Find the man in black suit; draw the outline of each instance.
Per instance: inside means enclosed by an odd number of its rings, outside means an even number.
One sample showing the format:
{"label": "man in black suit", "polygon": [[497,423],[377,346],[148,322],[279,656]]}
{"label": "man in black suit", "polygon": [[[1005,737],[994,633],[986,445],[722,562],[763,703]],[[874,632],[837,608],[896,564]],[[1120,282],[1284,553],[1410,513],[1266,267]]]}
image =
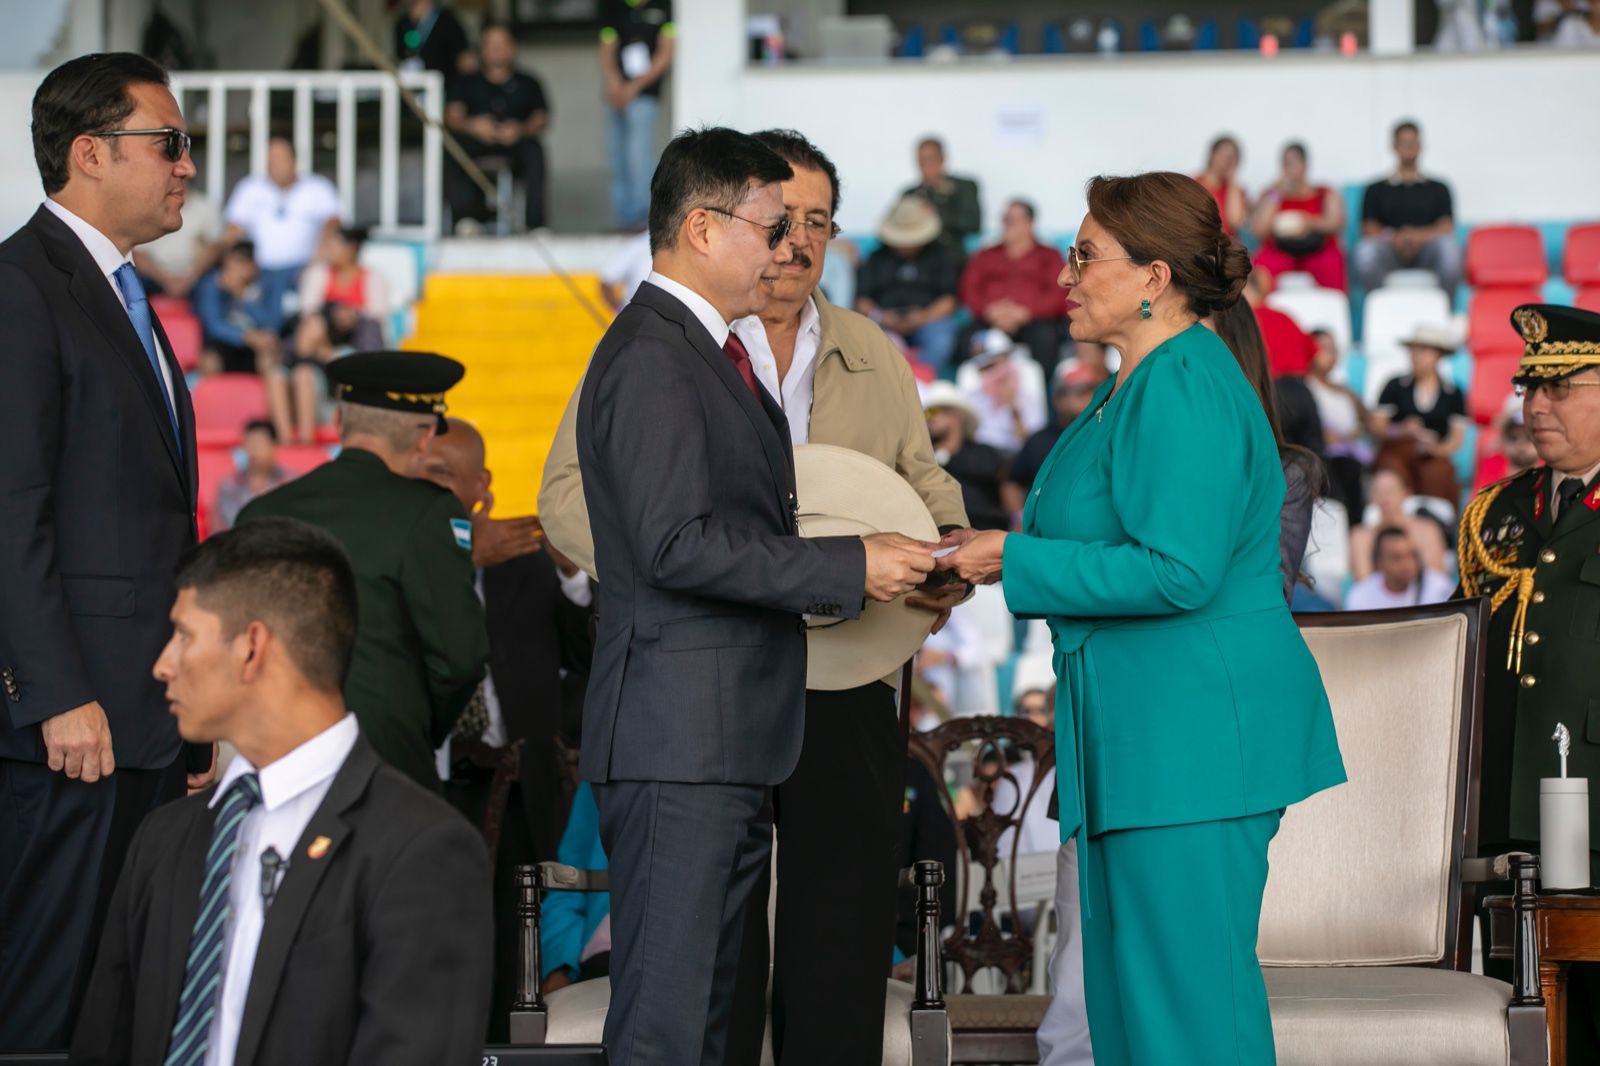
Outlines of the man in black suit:
{"label": "man in black suit", "polygon": [[449,433],[430,440],[421,475],[453,493],[472,517],[475,585],[484,606],[490,649],[487,675],[449,740],[450,761],[444,795],[476,824],[482,824],[490,796],[493,768],[508,747],[522,741],[516,780],[511,783],[494,862],[496,935],[494,996],[489,1019],[489,1042],[504,1043],[517,976],[516,865],[555,859],[565,818],[561,777],[566,772],[556,744],[563,720],[563,698],[568,674],[587,676],[592,652],[593,595],[587,575],[544,543],[537,519],[492,517],[493,497],[483,438],[469,421],[449,417]]}
{"label": "man in black suit", "polygon": [[184,557],[178,572],[172,638],[154,666],[181,732],[191,742],[229,741],[239,752],[216,787],[156,810],[141,827],[116,890],[70,1057],[74,1063],[269,1066],[335,1062],[427,1066],[478,1061],[489,992],[491,949],[489,869],[485,850],[474,829],[443,801],[380,761],[347,711],[342,693],[356,632],[356,582],[344,550],[333,536],[293,518],[265,518],[217,535]]}
{"label": "man in black suit", "polygon": [[757,383],[747,353],[728,323],[765,307],[781,266],[794,256],[780,184],[792,176],[791,167],[760,142],[732,130],[713,128],[683,133],[664,149],[652,182],[649,229],[655,269],[601,340],[580,391],[576,439],[600,586],[599,628],[585,712],[581,772],[593,788],[611,871],[612,993],[605,1038],[614,1066],[647,1062],[720,1064],[725,1060],[744,910],[758,875],[768,867],[772,830],[771,787],[793,771],[802,740],[806,659],[803,614],[855,618],[866,594],[885,601],[916,587],[930,570],[932,547],[894,534],[802,540],[797,534],[792,455],[782,409]]}
{"label": "man in black suit", "polygon": [[[195,458],[193,414],[183,377],[131,264],[132,248],[179,229],[187,181],[195,174],[182,117],[160,66],[133,54],[103,54],[75,58],[48,74],[32,99],[32,141],[47,200],[27,224],[0,245],[0,318],[7,332],[0,381],[8,412],[0,422],[0,596],[0,867],[0,1051],[64,1046],[112,886],[136,824],[155,804],[184,794],[186,768],[179,737],[148,669],[167,637],[174,564],[195,539]],[[212,759],[210,750],[191,752],[189,769],[201,783]]]}

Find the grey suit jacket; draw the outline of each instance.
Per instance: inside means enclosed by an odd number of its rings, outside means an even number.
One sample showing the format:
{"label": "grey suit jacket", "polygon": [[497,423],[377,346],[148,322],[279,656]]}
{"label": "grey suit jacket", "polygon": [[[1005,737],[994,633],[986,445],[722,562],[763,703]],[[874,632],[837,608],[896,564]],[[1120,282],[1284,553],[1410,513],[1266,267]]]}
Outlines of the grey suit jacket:
{"label": "grey suit jacket", "polygon": [[797,535],[792,452],[782,412],[764,392],[756,399],[704,327],[678,299],[647,282],[609,328],[594,355],[580,395],[576,437],[599,582],[599,624],[585,709],[581,772],[588,781],[643,780],[764,785],[785,780],[798,760],[803,730],[806,642],[801,614],[856,618],[863,605],[866,551],[855,536],[803,540]]}

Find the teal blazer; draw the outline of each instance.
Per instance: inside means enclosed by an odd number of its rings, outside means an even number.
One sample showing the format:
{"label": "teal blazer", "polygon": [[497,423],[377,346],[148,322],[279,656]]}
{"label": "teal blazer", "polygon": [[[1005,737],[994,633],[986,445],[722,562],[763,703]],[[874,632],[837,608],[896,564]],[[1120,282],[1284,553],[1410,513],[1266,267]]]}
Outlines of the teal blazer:
{"label": "teal blazer", "polygon": [[1023,513],[1023,533],[1006,537],[1002,588],[1015,614],[1047,619],[1056,649],[1058,767],[1078,766],[1077,788],[1062,779],[1059,795],[1063,841],[1083,825],[1089,833],[1227,819],[1277,810],[1346,778],[1318,668],[1284,602],[1277,541],[1285,484],[1278,451],[1258,398],[1224,342],[1197,324],[1154,349],[1115,391],[1109,380],[1062,436],[1042,467]]}

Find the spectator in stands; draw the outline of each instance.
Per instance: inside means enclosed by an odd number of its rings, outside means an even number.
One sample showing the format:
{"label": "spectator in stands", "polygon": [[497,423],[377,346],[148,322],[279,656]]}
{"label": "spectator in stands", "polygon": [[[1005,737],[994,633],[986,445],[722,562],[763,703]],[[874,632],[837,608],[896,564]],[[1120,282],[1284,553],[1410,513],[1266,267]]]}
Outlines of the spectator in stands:
{"label": "spectator in stands", "polygon": [[228,372],[269,374],[281,359],[281,344],[269,309],[261,302],[257,286],[258,271],[252,245],[247,241],[234,244],[225,251],[218,265],[199,280],[194,289],[192,304],[202,329],[203,345],[201,368],[204,373]]}
{"label": "spectator in stands", "polygon": [[[469,156],[482,165],[494,159],[522,177],[525,187],[524,225],[531,231],[546,226],[546,166],[542,136],[549,124],[550,112],[541,80],[516,68],[517,43],[508,25],[491,22],[480,33],[480,69],[455,80],[445,112],[445,122]],[[484,192],[453,157],[447,157],[445,176],[446,195],[457,232],[474,231],[489,215]]]}
{"label": "spectator in stands", "polygon": [[612,173],[612,200],[619,227],[632,233],[646,225],[656,150],[656,120],[663,80],[674,58],[676,32],[671,13],[671,0],[604,0],[601,6],[600,63],[604,78],[604,93],[609,110],[607,147]]}
{"label": "spectator in stands", "polygon": [[1305,382],[1316,404],[1324,435],[1323,455],[1330,482],[1330,494],[1345,506],[1349,526],[1355,526],[1361,521],[1364,504],[1363,474],[1373,461],[1374,453],[1366,438],[1369,415],[1359,396],[1346,385],[1331,380],[1340,358],[1336,339],[1329,330],[1319,329],[1310,334],[1318,348]]}
{"label": "spectator in stands", "polygon": [[1495,440],[1479,461],[1474,482],[1474,490],[1480,489],[1494,482],[1521,474],[1538,464],[1539,458],[1531,433],[1524,420],[1524,406],[1522,398],[1513,394],[1507,398],[1496,424]]}
{"label": "spectator in stands", "polygon": [[215,532],[231,528],[243,507],[253,499],[291,480],[293,475],[276,462],[279,437],[271,421],[254,419],[245,426],[242,445],[246,465],[221,481],[218,488],[215,517],[211,530]]}
{"label": "spectator in stands", "polygon": [[246,175],[235,187],[223,214],[228,225],[223,239],[230,245],[247,238],[252,242],[260,275],[261,304],[269,318],[266,324],[275,329],[284,321],[284,297],[295,290],[301,270],[312,260],[324,231],[338,228],[341,210],[338,194],[332,182],[317,173],[299,174],[294,148],[288,139],[274,136],[268,143],[266,175]]}
{"label": "spectator in stands", "polygon": [[1391,379],[1383,388],[1372,418],[1372,434],[1380,443],[1376,466],[1401,470],[1417,493],[1446,500],[1453,508],[1459,505],[1460,489],[1453,458],[1463,445],[1468,424],[1464,397],[1439,369],[1440,360],[1456,350],[1456,340],[1443,328],[1421,325],[1405,342],[1412,364],[1412,373]]}
{"label": "spectator in stands", "polygon": [[1010,517],[1001,499],[1001,486],[1005,476],[1006,459],[999,450],[975,440],[980,415],[962,391],[949,381],[934,381],[923,390],[923,405],[936,458],[941,466],[961,484],[964,503],[972,529],[1010,529]]}
{"label": "spectator in stands", "polygon": [[1043,369],[1047,380],[1053,373],[1065,333],[1064,302],[1056,282],[1065,264],[1058,250],[1036,239],[1034,207],[1027,200],[1013,199],[1003,213],[1001,242],[977,252],[962,271],[958,295],[974,320],[957,343],[958,357],[967,353],[972,335],[984,328],[999,329],[1024,346]]}
{"label": "spectator in stands", "polygon": [[1213,140],[1208,151],[1206,168],[1196,179],[1217,201],[1224,230],[1230,234],[1237,234],[1244,228],[1247,215],[1247,203],[1244,191],[1238,180],[1237,173],[1242,158],[1238,142],[1231,135],[1222,135]]}
{"label": "spectator in stands", "polygon": [[[1008,829],[997,839],[1000,857],[1010,861],[1015,836],[1016,854],[1054,854],[1060,848],[1059,825],[1049,814],[1051,794],[1054,790],[1056,777],[1053,765],[1035,782],[1037,764],[1031,753],[1017,753],[1006,770],[1010,777],[1000,777],[995,786],[991,809],[1003,816],[1020,817],[1020,831]],[[1013,684],[1013,717],[1025,718],[1054,736],[1054,701],[1055,679],[1050,657],[1018,660],[1016,678]]]}
{"label": "spectator in stands", "polygon": [[1404,120],[1393,129],[1393,146],[1398,161],[1395,173],[1368,186],[1363,197],[1361,236],[1355,253],[1357,277],[1365,290],[1380,288],[1389,272],[1403,268],[1419,268],[1433,272],[1448,295],[1453,295],[1461,279],[1462,253],[1456,240],[1451,189],[1444,182],[1424,176],[1417,166],[1422,147],[1418,124]]}
{"label": "spectator in stands", "polygon": [[949,364],[956,338],[957,284],[960,266],[957,254],[939,240],[943,228],[938,214],[926,200],[908,195],[898,202],[879,228],[882,245],[869,256],[858,274],[856,309],[918,349],[920,360],[937,371]]}
{"label": "spectator in stands", "polygon": [[1600,5],[1586,11],[1572,10],[1562,16],[1551,38],[1551,45],[1560,48],[1589,48],[1600,47]]}
{"label": "spectator in stands", "polygon": [[[1074,360],[1062,363],[1057,369],[1052,395],[1053,415],[1049,422],[1029,437],[1010,464],[1007,479],[1002,488],[1002,499],[1008,512],[1014,516],[1019,515],[1038,472],[1065,428],[1087,408],[1100,381],[1090,368]],[[1080,342],[1076,347],[1081,352],[1092,345],[1088,342]]]}
{"label": "spectator in stands", "polygon": [[642,231],[625,239],[600,271],[602,297],[613,312],[620,311],[632,298],[635,291],[647,278],[652,269],[652,261],[648,231]]}
{"label": "spectator in stands", "polygon": [[[542,904],[540,934],[542,989],[546,994],[576,982],[608,976],[610,955],[609,894],[605,892],[558,891],[547,892]],[[600,836],[598,811],[589,782],[580,781],[574,794],[570,814],[559,844],[557,862],[582,870],[607,870],[608,861]]]}
{"label": "spectator in stands", "polygon": [[1445,572],[1448,549],[1443,526],[1431,513],[1420,509],[1409,514],[1408,502],[1411,498],[1411,487],[1403,474],[1392,469],[1379,469],[1373,476],[1370,488],[1370,506],[1376,510],[1374,522],[1353,526],[1350,532],[1350,552],[1352,576],[1359,581],[1373,572],[1377,531],[1391,526],[1403,529],[1412,545],[1420,552],[1425,570]]}
{"label": "spectator in stands", "polygon": [[431,70],[441,72],[445,77],[447,86],[458,76],[476,70],[477,58],[470,48],[465,29],[453,11],[436,0],[409,0],[404,13],[395,23],[395,56],[403,70]]}
{"label": "spectator in stands", "polygon": [[1372,572],[1351,586],[1345,602],[1345,610],[1365,610],[1409,606],[1443,602],[1451,597],[1455,583],[1443,573],[1424,566],[1421,555],[1405,529],[1397,526],[1386,526],[1377,531],[1372,550]]}
{"label": "spectator in stands", "polygon": [[1044,427],[1047,417],[1042,374],[1030,356],[1001,329],[991,329],[974,335],[972,362],[978,374],[977,387],[966,390],[968,398],[978,412],[979,422],[974,440],[995,447],[1008,456],[1016,453],[1033,434]]}
{"label": "spectator in stands", "polygon": [[223,232],[221,216],[214,202],[203,193],[191,189],[187,194],[181,211],[182,227],[134,250],[133,257],[136,268],[148,294],[159,294],[182,298],[189,296],[195,284],[215,263],[222,249],[219,242]]}
{"label": "spectator in stands", "polygon": [[1316,344],[1291,316],[1268,305],[1265,298],[1273,289],[1273,274],[1259,265],[1253,269],[1243,294],[1256,319],[1265,347],[1269,371],[1274,378],[1287,375],[1298,376],[1306,374],[1310,369],[1316,353]]}
{"label": "spectator in stands", "polygon": [[930,136],[922,139],[917,145],[916,159],[921,181],[904,190],[902,196],[921,196],[936,208],[943,227],[942,239],[960,255],[964,258],[967,239],[977,234],[981,228],[981,211],[979,187],[975,180],[950,175],[945,168],[944,146],[939,138]]}
{"label": "spectator in stands", "polygon": [[1587,15],[1592,8],[1588,0],[1535,0],[1531,13],[1534,24],[1536,39],[1543,41],[1552,41],[1561,23],[1570,15]]}
{"label": "spectator in stands", "polygon": [[1346,265],[1339,237],[1345,226],[1344,200],[1338,189],[1309,183],[1307,175],[1307,152],[1304,145],[1294,141],[1283,148],[1281,177],[1263,194],[1252,214],[1250,228],[1262,244],[1253,259],[1257,267],[1266,269],[1275,276],[1292,270],[1310,273],[1319,287],[1347,291]]}

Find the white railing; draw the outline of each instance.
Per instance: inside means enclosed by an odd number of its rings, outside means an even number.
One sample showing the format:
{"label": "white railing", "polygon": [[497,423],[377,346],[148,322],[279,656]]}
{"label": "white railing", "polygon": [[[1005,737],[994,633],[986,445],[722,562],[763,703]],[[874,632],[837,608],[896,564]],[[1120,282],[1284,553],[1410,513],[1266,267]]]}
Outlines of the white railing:
{"label": "white railing", "polygon": [[[439,234],[442,192],[442,146],[438,127],[445,105],[442,75],[430,71],[401,73],[400,82],[417,97],[429,120],[422,132],[422,217],[400,219],[400,118],[405,105],[392,78],[378,71],[277,71],[273,72],[190,72],[173,74],[172,87],[192,130],[204,133],[204,187],[220,210],[227,197],[226,174],[230,128],[228,106],[230,94],[248,93],[247,126],[250,173],[264,173],[270,132],[270,95],[275,92],[293,93],[292,143],[303,168],[310,168],[314,145],[314,102],[334,102],[335,172],[331,177],[339,193],[342,213],[347,220],[376,215],[378,235],[430,240]],[[379,102],[378,199],[375,212],[357,201],[357,102],[374,99]]]}

